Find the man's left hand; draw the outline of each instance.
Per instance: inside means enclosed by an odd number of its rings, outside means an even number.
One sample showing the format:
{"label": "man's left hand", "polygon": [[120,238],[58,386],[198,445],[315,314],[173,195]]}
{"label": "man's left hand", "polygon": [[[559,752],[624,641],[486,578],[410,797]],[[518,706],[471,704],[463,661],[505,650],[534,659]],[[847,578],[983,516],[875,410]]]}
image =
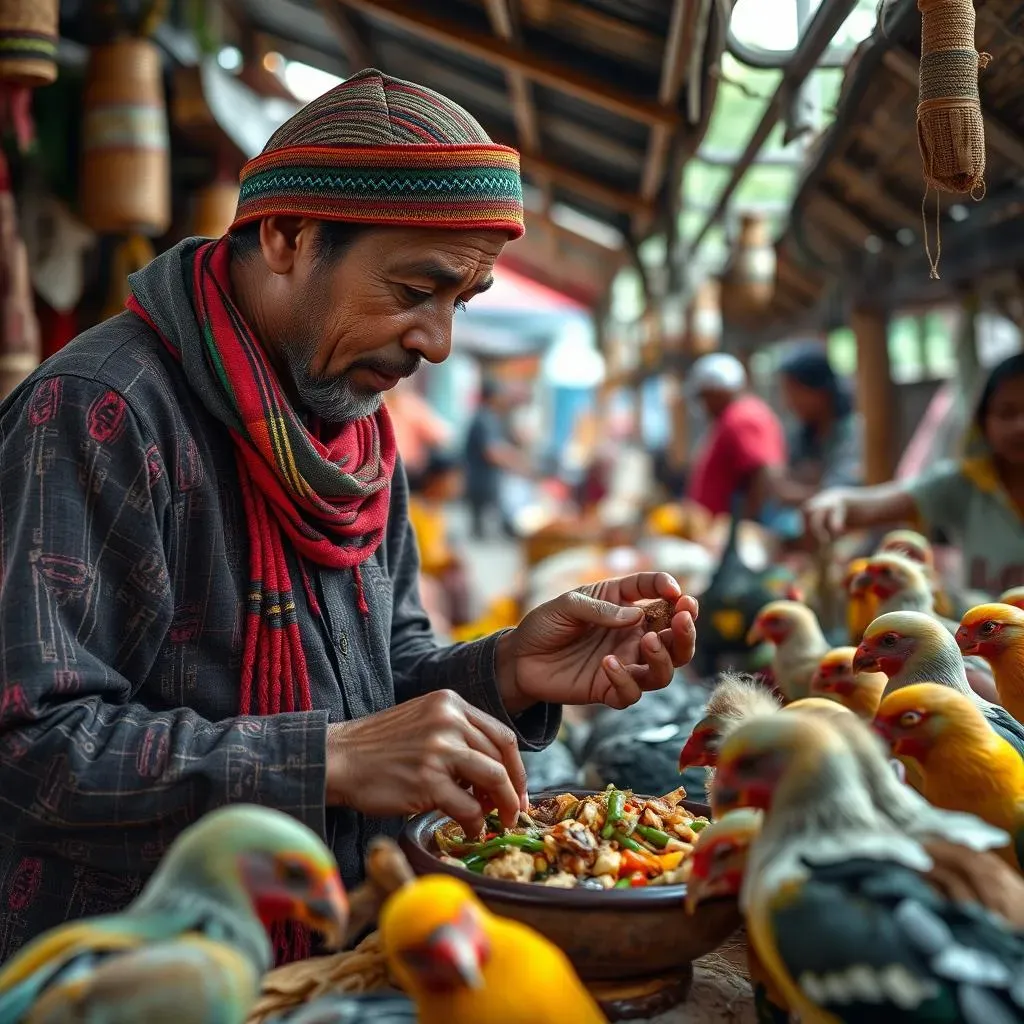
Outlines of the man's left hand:
{"label": "man's left hand", "polygon": [[[641,573],[588,586],[550,601],[530,612],[515,630],[503,638],[499,650],[499,674],[505,706],[512,715],[539,701],[577,705],[600,703],[616,709],[626,708],[639,700],[643,692],[664,688],[671,680],[676,667],[689,663],[695,650],[697,599],[682,595],[678,582],[665,573]],[[633,604],[638,600],[663,598],[676,605],[671,627],[658,633],[646,630],[644,612]]]}

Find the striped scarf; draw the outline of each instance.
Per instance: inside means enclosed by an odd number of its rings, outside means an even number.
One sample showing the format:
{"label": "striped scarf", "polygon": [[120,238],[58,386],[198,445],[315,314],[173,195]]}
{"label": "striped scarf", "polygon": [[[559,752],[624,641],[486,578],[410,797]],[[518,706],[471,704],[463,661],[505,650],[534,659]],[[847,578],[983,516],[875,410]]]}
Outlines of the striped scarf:
{"label": "striped scarf", "polygon": [[298,627],[293,586],[285,554],[286,537],[296,554],[308,604],[314,617],[322,614],[306,564],[354,571],[359,609],[368,613],[359,568],[381,545],[388,515],[391,477],[396,463],[396,446],[391,422],[384,405],[375,415],[338,426],[316,422],[307,430],[293,408],[263,350],[230,296],[228,240],[223,238],[186,251],[186,278],[192,278],[194,310],[200,329],[191,352],[170,340],[133,294],[126,307],[149,324],[183,366],[192,388],[228,427],[233,441],[250,541],[250,579],[247,601],[239,711],[259,715],[312,710],[309,675]]}

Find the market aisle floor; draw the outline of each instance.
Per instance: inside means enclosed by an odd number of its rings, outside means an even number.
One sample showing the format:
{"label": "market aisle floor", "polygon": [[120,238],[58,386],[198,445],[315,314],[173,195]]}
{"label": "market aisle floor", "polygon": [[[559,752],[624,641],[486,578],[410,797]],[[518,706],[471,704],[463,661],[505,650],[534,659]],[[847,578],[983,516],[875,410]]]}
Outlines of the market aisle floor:
{"label": "market aisle floor", "polygon": [[460,504],[451,506],[449,511],[452,536],[457,539],[465,552],[474,587],[484,605],[493,599],[510,593],[517,585],[522,564],[520,548],[514,541],[494,536],[483,542],[471,539],[468,508]]}

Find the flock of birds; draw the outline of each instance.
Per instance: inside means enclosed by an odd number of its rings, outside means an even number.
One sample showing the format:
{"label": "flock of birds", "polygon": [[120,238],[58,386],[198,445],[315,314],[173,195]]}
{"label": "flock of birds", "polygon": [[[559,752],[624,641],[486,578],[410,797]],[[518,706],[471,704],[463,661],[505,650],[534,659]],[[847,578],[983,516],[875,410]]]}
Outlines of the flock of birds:
{"label": "flock of birds", "polygon": [[[770,684],[757,677],[723,674],[680,754],[680,768],[705,765],[714,822],[701,833],[692,856],[686,910],[714,899],[736,899],[747,923],[750,971],[761,1021],[1003,1024],[1024,1021],[1024,591],[969,610],[959,623],[945,619],[927,541],[904,530],[847,572],[849,646],[832,648],[811,608],[797,601],[773,601],[756,616],[750,639],[774,644]],[[288,921],[313,929],[340,949],[367,925],[365,892],[345,893],[333,855],[312,830],[269,808],[239,805],[212,812],[179,836],[137,900],[121,914],[67,924],[35,940],[0,969],[0,1024],[245,1024],[273,958],[267,928]],[[601,1024],[605,1017],[562,951],[525,925],[490,914],[467,884],[454,877],[409,875],[372,907],[389,972],[403,992],[323,995],[273,1019],[273,1024]],[[390,840],[377,839],[367,852],[368,864],[383,851],[402,858]]]}
{"label": "flock of birds", "polygon": [[714,823],[701,834],[693,858],[686,905],[692,910],[708,899],[737,898],[747,923],[750,971],[761,1021],[866,1022],[870,1020],[986,1024],[1024,1019],[1024,590],[1007,591],[999,601],[970,608],[958,623],[943,617],[929,545],[921,536],[905,531],[888,537],[877,553],[850,566],[847,573],[849,646],[831,648],[812,609],[794,600],[773,602],[758,613],[749,638],[775,644],[770,686],[755,678],[724,674],[680,754],[680,768],[705,765]]}

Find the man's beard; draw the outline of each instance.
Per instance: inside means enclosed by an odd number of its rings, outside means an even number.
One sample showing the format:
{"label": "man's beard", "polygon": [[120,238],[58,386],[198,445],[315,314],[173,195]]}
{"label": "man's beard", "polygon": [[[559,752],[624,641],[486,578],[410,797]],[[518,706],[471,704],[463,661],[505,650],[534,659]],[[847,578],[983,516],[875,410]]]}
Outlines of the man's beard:
{"label": "man's beard", "polygon": [[314,373],[310,367],[316,348],[316,344],[286,348],[284,356],[298,402],[302,409],[315,415],[326,422],[342,424],[373,415],[382,405],[382,394],[354,384],[351,379],[352,370],[363,369],[375,371],[387,377],[409,377],[419,368],[421,356],[407,351],[402,359],[369,356],[354,362],[343,374],[336,376]]}

